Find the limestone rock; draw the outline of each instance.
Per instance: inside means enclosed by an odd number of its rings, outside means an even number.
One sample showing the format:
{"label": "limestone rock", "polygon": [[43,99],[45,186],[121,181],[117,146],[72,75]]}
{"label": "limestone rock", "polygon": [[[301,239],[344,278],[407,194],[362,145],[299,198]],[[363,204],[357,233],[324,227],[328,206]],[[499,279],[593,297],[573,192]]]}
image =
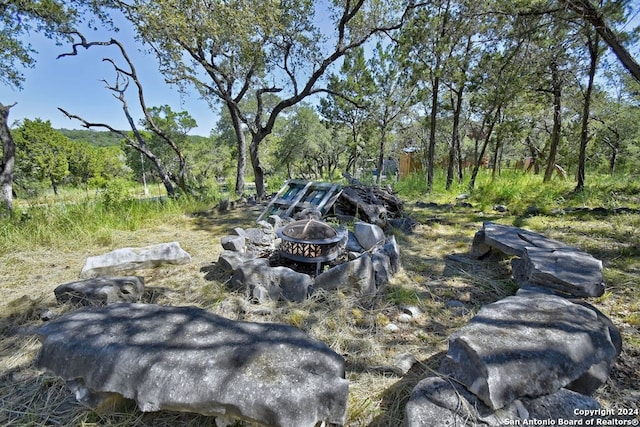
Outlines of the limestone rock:
{"label": "limestone rock", "polygon": [[268,259],[262,258],[255,258],[257,259],[250,260],[242,264],[235,269],[232,277],[229,283],[231,288],[235,290],[244,290],[247,284],[254,273],[256,271],[263,266],[269,266],[269,262]]}
{"label": "limestone rock", "polygon": [[274,233],[270,230],[266,230],[263,228],[249,228],[244,231],[247,242],[247,248],[250,250],[258,251],[261,249],[273,249],[276,247],[274,245],[275,237]]}
{"label": "limestone rock", "polygon": [[401,266],[399,248],[394,235],[382,246],[375,250],[371,257],[373,263],[375,274],[376,285],[379,287],[386,285],[389,281],[399,270]]}
{"label": "limestone rock", "polygon": [[221,238],[221,246],[226,250],[238,252],[242,252],[245,248],[246,240],[244,236],[237,236],[229,235]]}
{"label": "limestone rock", "polygon": [[491,250],[491,246],[485,243],[485,233],[484,229],[482,229],[477,231],[474,237],[471,248],[469,254],[470,257],[478,259],[488,254]]}
{"label": "limestone rock", "polygon": [[123,248],[101,255],[87,258],[86,262],[80,274],[80,278],[90,278],[98,276],[112,275],[123,272],[156,267],[165,264],[185,264],[191,261],[190,255],[181,248],[179,242],[172,242],[149,246],[141,248]]}
{"label": "limestone rock", "polygon": [[588,254],[572,248],[556,248],[552,250],[532,247],[528,247],[524,249],[522,257],[524,273],[528,283],[546,287],[577,297],[594,297],[601,296],[604,292],[604,280],[602,262]]}
{"label": "limestone rock", "polygon": [[[534,420],[554,420],[556,426],[560,419],[569,421],[584,422],[585,417],[576,414],[575,410],[596,410],[600,408],[599,403],[592,398],[564,389],[558,391],[552,394],[534,398],[522,398],[501,409],[493,410],[487,406],[465,388],[454,381],[439,377],[428,377],[418,383],[412,391],[410,398],[405,408],[406,422],[406,427],[457,426],[477,426],[500,427],[507,425],[540,425],[534,424]],[[526,420],[532,424],[525,424]]]}
{"label": "limestone rock", "polygon": [[384,242],[385,238],[384,231],[377,225],[359,221],[354,224],[354,234],[357,240],[366,252],[371,249],[375,246]]}
{"label": "limestone rock", "polygon": [[354,289],[364,294],[375,294],[376,290],[375,274],[373,264],[369,255],[365,253],[354,260],[340,264],[322,273],[315,278],[314,285],[314,289],[320,289],[331,290],[348,288],[349,289]]}
{"label": "limestone rock", "polygon": [[348,231],[347,235],[347,239],[346,243],[345,248],[348,252],[360,253],[365,252],[365,250],[360,244],[355,236],[354,232]]}
{"label": "limestone rock", "polygon": [[133,276],[115,277],[105,276],[68,283],[59,286],[55,288],[54,293],[58,302],[63,303],[70,302],[74,304],[91,305],[97,305],[110,304],[118,302],[139,302],[144,291],[144,278],[139,276]]}
{"label": "limestone rock", "polygon": [[250,261],[256,260],[256,254],[249,252],[240,252],[225,250],[220,255],[218,259],[218,265],[225,270],[232,272],[236,270],[241,266]]}
{"label": "limestone rock", "polygon": [[483,223],[484,239],[484,244],[496,249],[507,255],[513,255],[522,257],[525,247],[536,247],[548,249],[564,248],[567,247],[564,243],[548,238],[540,234],[527,230],[516,227],[506,226],[489,222]]}
{"label": "limestone rock", "polygon": [[258,299],[259,302],[264,302],[267,294],[271,300],[286,300],[300,302],[305,300],[311,291],[313,284],[313,280],[309,275],[297,272],[287,267],[270,267],[267,259],[255,259],[240,266],[234,273],[230,282],[231,286],[236,289],[244,289],[248,295]]}
{"label": "limestone rock", "polygon": [[592,310],[557,296],[540,294],[523,297],[512,296],[483,307],[469,323],[450,336],[448,352],[441,369],[463,384],[490,408],[495,409],[501,408],[524,396],[533,397],[550,394],[590,373],[592,366],[608,370],[612,365],[617,353],[607,327]]}
{"label": "limestone rock", "polygon": [[164,410],[190,412],[243,420],[270,426],[314,426],[320,422],[345,424],[348,393],[344,359],[325,345],[295,327],[280,324],[233,321],[195,307],[171,307],[148,304],[127,304],[121,303],[95,308],[84,308],[52,320],[37,330],[43,344],[35,362],[39,369],[47,369],[72,382],[78,398],[94,405],[115,393],[134,400],[143,412]]}

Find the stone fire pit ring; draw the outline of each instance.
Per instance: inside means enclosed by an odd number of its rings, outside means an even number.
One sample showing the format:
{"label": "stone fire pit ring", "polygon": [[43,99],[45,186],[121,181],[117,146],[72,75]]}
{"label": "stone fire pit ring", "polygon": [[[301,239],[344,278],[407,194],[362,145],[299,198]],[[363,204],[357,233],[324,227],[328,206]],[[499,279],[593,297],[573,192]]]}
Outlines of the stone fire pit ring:
{"label": "stone fire pit ring", "polygon": [[308,263],[319,263],[332,261],[340,254],[339,242],[346,236],[346,230],[343,229],[337,230],[325,222],[313,219],[306,219],[292,222],[284,226],[279,228],[276,232],[281,241],[279,248],[280,255],[293,261]]}

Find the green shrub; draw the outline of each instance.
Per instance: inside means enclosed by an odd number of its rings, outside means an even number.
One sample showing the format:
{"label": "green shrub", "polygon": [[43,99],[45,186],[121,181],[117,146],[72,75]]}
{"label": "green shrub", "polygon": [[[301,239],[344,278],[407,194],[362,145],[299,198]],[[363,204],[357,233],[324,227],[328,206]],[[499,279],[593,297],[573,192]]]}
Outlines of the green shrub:
{"label": "green shrub", "polygon": [[107,181],[100,196],[101,201],[106,210],[117,210],[121,208],[125,202],[130,199],[129,184],[124,180],[118,179]]}

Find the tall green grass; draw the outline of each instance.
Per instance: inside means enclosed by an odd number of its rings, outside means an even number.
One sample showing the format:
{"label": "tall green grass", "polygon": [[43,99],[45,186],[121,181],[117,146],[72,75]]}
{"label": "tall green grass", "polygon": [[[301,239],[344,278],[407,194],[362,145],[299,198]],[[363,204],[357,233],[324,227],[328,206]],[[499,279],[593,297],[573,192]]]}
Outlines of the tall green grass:
{"label": "tall green grass", "polygon": [[17,209],[12,216],[0,217],[0,254],[15,251],[24,251],[44,247],[64,249],[86,246],[108,246],[111,242],[113,233],[119,231],[134,231],[147,226],[166,222],[168,217],[210,208],[212,202],[186,197],[174,199],[164,197],[145,199],[119,198],[99,196],[94,198],[75,202],[61,202],[49,204],[40,204]]}
{"label": "tall green grass", "polygon": [[426,180],[424,174],[415,174],[397,182],[393,187],[401,197],[411,200],[430,201],[440,203],[454,203],[460,194],[469,194],[468,201],[481,210],[490,210],[499,205],[505,205],[513,215],[524,213],[532,205],[542,212],[549,212],[553,210],[568,207],[597,207],[614,208],[623,206],[635,208],[640,207],[640,178],[621,174],[613,176],[593,173],[588,175],[584,191],[575,192],[576,181],[571,178],[564,179],[555,175],[549,183],[543,183],[543,176],[514,170],[504,170],[492,178],[490,170],[481,170],[477,176],[475,188],[469,190],[469,173],[462,182],[455,181],[449,191],[445,187],[445,176],[443,171],[436,172],[432,191],[426,192]]}

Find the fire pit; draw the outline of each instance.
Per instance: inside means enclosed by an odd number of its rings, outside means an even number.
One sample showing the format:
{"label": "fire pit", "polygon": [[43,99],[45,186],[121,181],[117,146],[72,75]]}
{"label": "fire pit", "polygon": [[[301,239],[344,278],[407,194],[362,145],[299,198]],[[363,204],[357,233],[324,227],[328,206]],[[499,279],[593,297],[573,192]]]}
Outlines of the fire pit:
{"label": "fire pit", "polygon": [[338,231],[325,222],[312,219],[307,220],[301,220],[290,223],[278,229],[277,234],[281,240],[279,251],[281,256],[297,262],[310,263],[316,263],[318,272],[322,262],[328,262],[333,260],[340,254],[339,242],[345,237],[345,230]]}

